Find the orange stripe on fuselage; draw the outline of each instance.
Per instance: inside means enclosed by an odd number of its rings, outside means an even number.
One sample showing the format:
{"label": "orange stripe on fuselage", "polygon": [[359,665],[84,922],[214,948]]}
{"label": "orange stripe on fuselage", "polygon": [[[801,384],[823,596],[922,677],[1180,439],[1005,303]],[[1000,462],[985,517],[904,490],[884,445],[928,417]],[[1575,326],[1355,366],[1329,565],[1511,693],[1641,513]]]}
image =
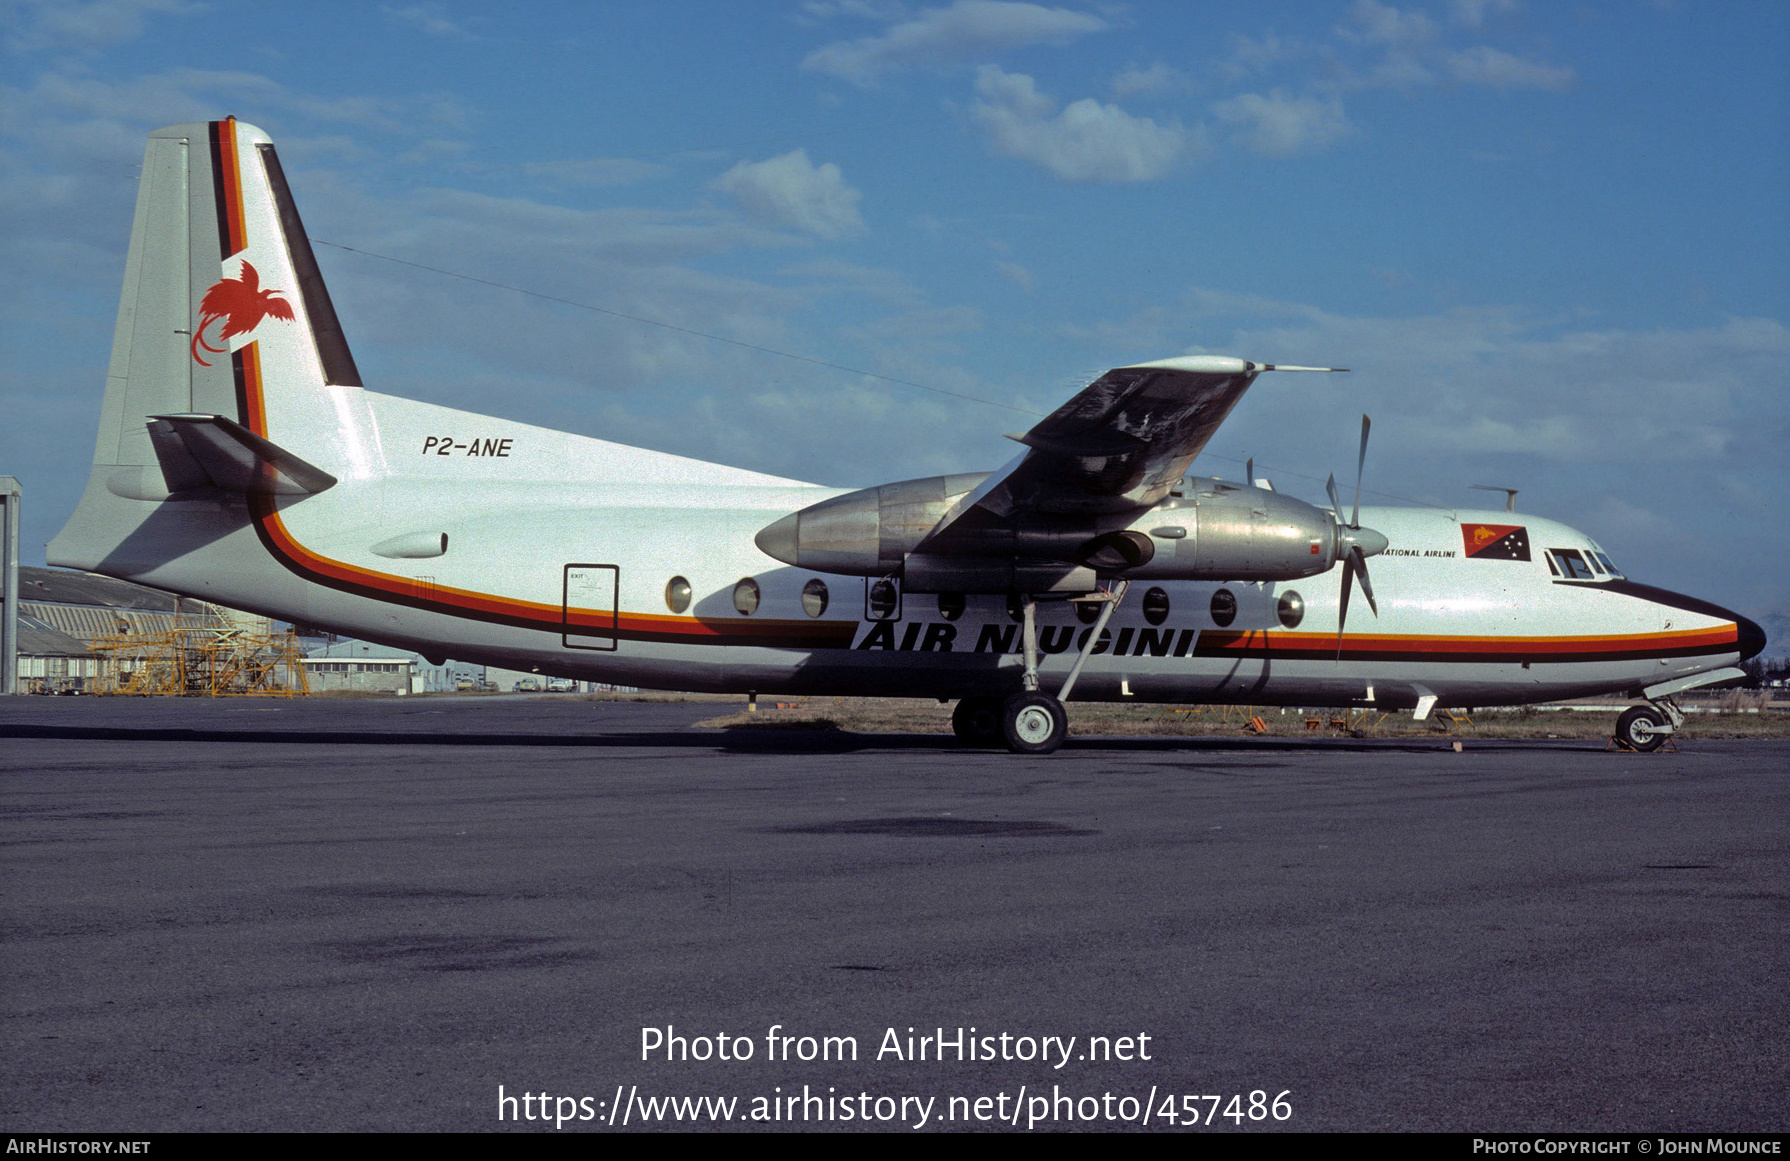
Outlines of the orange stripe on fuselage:
{"label": "orange stripe on fuselage", "polygon": [[[1706,628],[1635,634],[1568,636],[1489,637],[1454,635],[1345,635],[1342,639],[1343,650],[1358,656],[1364,652],[1455,654],[1459,653],[1500,654],[1520,658],[1537,653],[1581,654],[1588,658],[1615,652],[1666,651],[1730,645],[1738,641],[1737,625],[1730,623]],[[1259,630],[1222,633],[1209,630],[1201,635],[1200,652],[1237,653],[1335,650],[1338,638],[1333,634]]]}

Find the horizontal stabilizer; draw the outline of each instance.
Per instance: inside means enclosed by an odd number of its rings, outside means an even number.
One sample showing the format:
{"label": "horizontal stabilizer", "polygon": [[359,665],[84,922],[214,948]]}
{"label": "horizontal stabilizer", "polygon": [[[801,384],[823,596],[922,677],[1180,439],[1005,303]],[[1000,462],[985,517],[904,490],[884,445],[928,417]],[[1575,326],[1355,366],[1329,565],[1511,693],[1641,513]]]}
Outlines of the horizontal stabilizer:
{"label": "horizontal stabilizer", "polygon": [[[150,432],[171,490],[181,490],[177,483],[196,483],[195,466],[209,483],[224,491],[284,495],[318,494],[338,483],[336,478],[222,415],[175,414],[151,416]],[[184,450],[191,462],[179,462],[178,450]]]}

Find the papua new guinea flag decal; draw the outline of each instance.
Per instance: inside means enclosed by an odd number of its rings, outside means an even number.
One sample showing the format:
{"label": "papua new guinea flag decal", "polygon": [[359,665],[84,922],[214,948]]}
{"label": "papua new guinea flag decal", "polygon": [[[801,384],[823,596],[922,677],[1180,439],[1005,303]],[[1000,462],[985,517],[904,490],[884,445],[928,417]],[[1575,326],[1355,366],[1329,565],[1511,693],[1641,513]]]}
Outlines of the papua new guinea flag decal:
{"label": "papua new guinea flag decal", "polygon": [[1473,558],[1528,561],[1532,558],[1525,527],[1493,524],[1463,523],[1461,527],[1464,544],[1464,556]]}

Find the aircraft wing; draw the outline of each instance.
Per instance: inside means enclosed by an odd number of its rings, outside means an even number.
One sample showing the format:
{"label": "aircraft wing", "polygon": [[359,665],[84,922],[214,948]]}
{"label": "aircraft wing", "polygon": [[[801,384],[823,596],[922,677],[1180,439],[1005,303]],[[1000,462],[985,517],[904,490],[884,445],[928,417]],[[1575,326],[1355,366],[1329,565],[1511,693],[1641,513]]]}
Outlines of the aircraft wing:
{"label": "aircraft wing", "polygon": [[1274,367],[1231,357],[1186,356],[1111,369],[1016,440],[1029,449],[961,499],[936,525],[920,547],[920,551],[949,552],[950,541],[1004,526],[1014,515],[1029,512],[1057,514],[1120,512],[1153,506],[1168,494],[1257,375]]}

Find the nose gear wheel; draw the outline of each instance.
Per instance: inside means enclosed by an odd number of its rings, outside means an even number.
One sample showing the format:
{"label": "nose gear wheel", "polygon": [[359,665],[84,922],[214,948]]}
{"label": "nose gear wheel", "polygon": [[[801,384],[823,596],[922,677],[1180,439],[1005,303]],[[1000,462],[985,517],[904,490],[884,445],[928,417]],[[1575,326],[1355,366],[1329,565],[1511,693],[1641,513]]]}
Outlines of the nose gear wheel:
{"label": "nose gear wheel", "polygon": [[1637,751],[1648,752],[1655,750],[1674,732],[1666,723],[1666,715],[1650,706],[1633,706],[1619,717],[1615,733],[1616,740]]}

